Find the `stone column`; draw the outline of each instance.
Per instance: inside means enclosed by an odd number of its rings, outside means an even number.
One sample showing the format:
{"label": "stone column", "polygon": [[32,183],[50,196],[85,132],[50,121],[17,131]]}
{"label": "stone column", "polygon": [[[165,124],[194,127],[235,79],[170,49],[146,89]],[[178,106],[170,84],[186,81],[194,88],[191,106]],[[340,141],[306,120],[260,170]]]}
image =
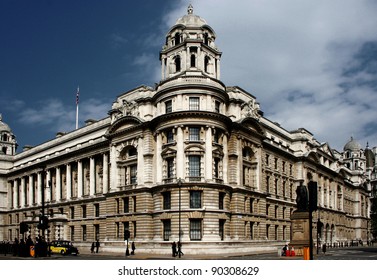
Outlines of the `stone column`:
{"label": "stone column", "polygon": [[109,170],[108,159],[108,155],[109,154],[105,153],[103,155],[103,193],[108,193],[109,189]]}
{"label": "stone column", "polygon": [[21,194],[21,207],[25,207],[26,205],[26,191],[25,186],[26,188],[25,183],[25,177],[21,177],[20,196]]}
{"label": "stone column", "polygon": [[177,155],[176,162],[177,166],[176,167],[177,175],[177,179],[182,178],[180,179],[185,179],[185,165],[186,163],[184,153],[184,144],[183,127],[181,126],[179,126],[175,129],[177,129]]}
{"label": "stone column", "polygon": [[144,185],[144,176],[147,174],[144,174],[144,167],[145,163],[144,158],[144,142],[142,137],[139,137],[138,142],[137,153],[137,185]]}
{"label": "stone column", "polygon": [[38,172],[37,177],[37,201],[38,205],[41,205],[42,203],[42,172]]}
{"label": "stone column", "polygon": [[212,128],[207,126],[206,128],[205,141],[205,171],[204,169],[205,175],[205,180],[212,180],[213,166],[212,144]]}
{"label": "stone column", "polygon": [[89,195],[92,196],[95,194],[95,186],[96,182],[95,177],[95,157],[93,156],[91,157],[90,158],[90,167],[89,188]]}
{"label": "stone column", "polygon": [[228,137],[229,136],[225,135],[223,137],[223,150],[224,154],[223,159],[223,180],[224,184],[228,184]]}
{"label": "stone column", "polygon": [[162,149],[162,136],[161,132],[157,132],[156,139],[156,182],[157,184],[162,183],[162,178],[163,168],[162,170],[163,160],[161,155]]}
{"label": "stone column", "polygon": [[18,208],[19,204],[18,202],[19,200],[19,193],[18,189],[19,189],[18,185],[18,181],[16,180],[15,180],[13,182],[13,204],[14,208]]}
{"label": "stone column", "polygon": [[67,196],[67,200],[71,199],[72,195],[72,176],[71,165],[69,162],[66,166],[66,182]]}
{"label": "stone column", "polygon": [[56,190],[55,188],[56,193],[55,195],[56,201],[61,201],[62,186],[61,177],[61,171],[60,167],[56,167]]}
{"label": "stone column", "polygon": [[46,173],[47,178],[45,187],[46,191],[45,202],[47,202],[51,201],[52,187],[52,183],[51,172],[49,169]]}
{"label": "stone column", "polygon": [[77,173],[78,186],[78,190],[77,197],[80,198],[83,196],[83,165],[81,160],[78,161],[78,166],[77,170],[78,174]]}
{"label": "stone column", "polygon": [[110,156],[110,175],[111,173],[110,179],[111,179],[109,188],[110,192],[115,191],[117,188],[118,177],[117,162],[116,164],[117,156],[117,152],[116,147],[114,144],[112,147],[111,145]]}
{"label": "stone column", "polygon": [[32,206],[33,205],[34,197],[35,193],[34,195],[34,186],[33,175],[29,175],[28,177],[29,181],[29,206]]}

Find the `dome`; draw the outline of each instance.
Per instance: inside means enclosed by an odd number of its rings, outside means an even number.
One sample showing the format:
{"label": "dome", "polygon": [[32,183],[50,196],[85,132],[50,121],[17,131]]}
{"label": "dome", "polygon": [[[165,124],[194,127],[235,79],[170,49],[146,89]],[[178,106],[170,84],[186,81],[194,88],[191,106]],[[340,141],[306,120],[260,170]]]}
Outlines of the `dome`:
{"label": "dome", "polygon": [[188,8],[188,13],[189,14],[185,15],[177,20],[175,25],[183,25],[189,27],[200,27],[204,25],[207,25],[207,23],[205,20],[198,16],[193,14],[193,8],[191,4],[190,4]]}
{"label": "dome", "polygon": [[361,145],[351,137],[351,140],[350,141],[345,144],[347,145],[345,145],[343,150],[346,151],[348,150],[353,151],[360,151],[361,149]]}
{"label": "dome", "polygon": [[5,123],[2,121],[2,117],[0,113],[0,132],[11,132],[11,130],[9,126]]}

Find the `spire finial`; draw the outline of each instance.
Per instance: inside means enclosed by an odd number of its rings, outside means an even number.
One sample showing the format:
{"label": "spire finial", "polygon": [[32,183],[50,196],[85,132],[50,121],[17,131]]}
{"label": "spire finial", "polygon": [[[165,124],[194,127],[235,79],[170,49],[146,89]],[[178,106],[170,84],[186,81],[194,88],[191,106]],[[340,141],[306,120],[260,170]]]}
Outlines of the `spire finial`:
{"label": "spire finial", "polygon": [[193,6],[190,4],[189,4],[187,12],[189,13],[187,14],[193,14]]}

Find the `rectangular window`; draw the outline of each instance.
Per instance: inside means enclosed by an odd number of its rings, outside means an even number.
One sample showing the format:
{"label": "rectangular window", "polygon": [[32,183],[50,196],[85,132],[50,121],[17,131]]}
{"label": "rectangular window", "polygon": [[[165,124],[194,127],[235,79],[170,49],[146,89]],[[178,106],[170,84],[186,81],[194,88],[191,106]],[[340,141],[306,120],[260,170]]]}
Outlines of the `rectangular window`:
{"label": "rectangular window", "polygon": [[169,130],[166,132],[167,142],[167,143],[171,143],[174,142],[174,135],[173,130]]}
{"label": "rectangular window", "polygon": [[123,212],[125,213],[129,213],[129,197],[124,197],[123,200]]}
{"label": "rectangular window", "polygon": [[120,203],[119,198],[117,198],[115,199],[116,205],[116,213],[119,214],[120,212]]}
{"label": "rectangular window", "polygon": [[219,235],[221,240],[224,240],[224,235],[225,221],[227,220],[221,219],[219,221]]}
{"label": "rectangular window", "polygon": [[171,220],[163,220],[163,237],[164,241],[169,241],[169,240],[171,233]]}
{"label": "rectangular window", "polygon": [[126,240],[126,232],[129,232],[129,222],[123,222],[123,226],[124,240]]}
{"label": "rectangular window", "polygon": [[74,230],[74,226],[70,226],[70,239],[71,241],[75,241],[74,236],[75,236],[74,232],[75,234]]}
{"label": "rectangular window", "polygon": [[82,240],[85,241],[87,240],[87,229],[86,225],[82,225]]}
{"label": "rectangular window", "polygon": [[86,205],[82,205],[82,218],[86,218],[87,216]]}
{"label": "rectangular window", "polygon": [[100,215],[100,209],[99,204],[94,204],[95,210],[95,217],[99,217]]}
{"label": "rectangular window", "polygon": [[168,158],[167,161],[167,178],[169,178],[169,179],[174,177],[174,158]]}
{"label": "rectangular window", "polygon": [[200,129],[197,127],[190,127],[189,130],[189,141],[200,141]]}
{"label": "rectangular window", "polygon": [[136,200],[137,202],[136,196],[134,196],[132,197],[133,203],[133,212],[138,212],[136,211],[137,209],[137,205]]}
{"label": "rectangular window", "polygon": [[163,198],[163,208],[164,210],[171,209],[171,192],[164,192],[163,194],[162,192]]}
{"label": "rectangular window", "polygon": [[94,226],[95,240],[99,240],[100,236],[100,228],[98,224],[97,224],[95,225]]}
{"label": "rectangular window", "polygon": [[200,171],[201,167],[200,160],[200,156],[189,156],[189,173],[190,181],[200,181]]}
{"label": "rectangular window", "polygon": [[200,208],[202,207],[201,202],[201,198],[202,192],[200,191],[191,191],[190,194],[190,208]]}
{"label": "rectangular window", "polygon": [[253,207],[254,199],[252,198],[250,198],[250,213],[253,213]]}
{"label": "rectangular window", "polygon": [[199,110],[200,108],[199,103],[200,101],[199,97],[190,97],[189,100],[189,110]]}
{"label": "rectangular window", "polygon": [[254,238],[254,222],[250,222],[250,239],[253,240]]}
{"label": "rectangular window", "polygon": [[215,111],[216,113],[220,113],[220,102],[219,101],[215,101]]}
{"label": "rectangular window", "polygon": [[190,220],[190,239],[193,240],[201,240],[202,230],[202,220],[198,219],[194,219]]}
{"label": "rectangular window", "polygon": [[225,193],[223,192],[219,192],[219,209],[222,210],[224,209],[224,207]]}
{"label": "rectangular window", "polygon": [[70,218],[73,219],[74,219],[75,214],[74,211],[74,207],[70,207]]}
{"label": "rectangular window", "polygon": [[136,238],[137,234],[137,232],[136,221],[131,222],[133,223],[133,238]]}
{"label": "rectangular window", "polygon": [[166,101],[165,104],[165,113],[169,113],[172,112],[172,101],[170,100],[168,101]]}
{"label": "rectangular window", "polygon": [[133,165],[131,166],[130,167],[130,184],[134,185],[135,184],[137,183],[137,165]]}
{"label": "rectangular window", "polygon": [[216,178],[220,178],[220,159],[218,158],[214,158],[214,177]]}
{"label": "rectangular window", "polygon": [[117,222],[115,223],[116,227],[116,237],[117,239],[120,238],[120,226],[119,222]]}

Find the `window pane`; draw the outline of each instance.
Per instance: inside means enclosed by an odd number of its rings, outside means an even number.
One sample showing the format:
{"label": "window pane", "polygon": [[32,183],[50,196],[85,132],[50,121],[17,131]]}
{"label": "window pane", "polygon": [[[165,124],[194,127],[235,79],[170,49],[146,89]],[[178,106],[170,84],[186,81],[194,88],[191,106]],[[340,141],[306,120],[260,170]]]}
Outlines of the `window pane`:
{"label": "window pane", "polygon": [[190,223],[190,239],[193,240],[201,240],[201,220],[191,220]]}
{"label": "window pane", "polygon": [[171,194],[170,192],[167,192],[163,193],[163,208],[164,210],[169,209],[171,209]]}
{"label": "window pane", "polygon": [[189,130],[189,140],[192,141],[199,141],[200,139],[200,129],[196,127],[190,127]]}
{"label": "window pane", "polygon": [[137,182],[137,165],[134,165],[130,167],[130,184],[136,184]]}
{"label": "window pane", "polygon": [[190,194],[190,208],[201,208],[201,191],[191,191]]}
{"label": "window pane", "polygon": [[168,101],[166,101],[165,104],[165,112],[168,113],[172,112],[172,101],[170,100]]}
{"label": "window pane", "polygon": [[190,97],[189,100],[189,110],[199,110],[199,97]]}
{"label": "window pane", "polygon": [[164,241],[168,241],[171,234],[171,220],[164,220],[163,223],[163,235]]}
{"label": "window pane", "polygon": [[189,156],[189,177],[194,180],[200,180],[200,156]]}
{"label": "window pane", "polygon": [[174,159],[168,159],[167,162],[167,178],[173,178],[174,174]]}

